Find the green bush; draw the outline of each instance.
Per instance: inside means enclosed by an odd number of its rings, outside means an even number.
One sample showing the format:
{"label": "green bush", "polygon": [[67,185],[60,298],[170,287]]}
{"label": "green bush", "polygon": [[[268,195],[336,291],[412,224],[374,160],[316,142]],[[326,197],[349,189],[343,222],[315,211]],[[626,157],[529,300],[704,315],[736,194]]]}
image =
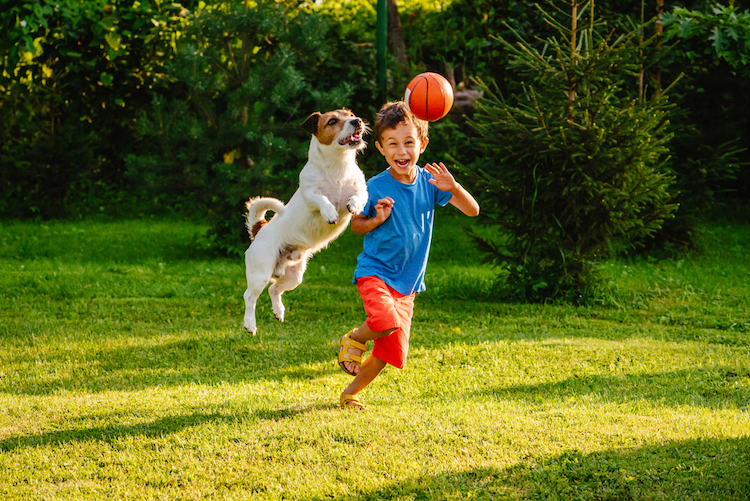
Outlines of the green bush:
{"label": "green bush", "polygon": [[505,270],[516,295],[535,301],[561,297],[581,301],[594,297],[599,286],[591,262],[627,245],[634,245],[653,233],[676,208],[667,190],[672,181],[663,168],[669,139],[667,114],[671,107],[664,92],[650,100],[639,102],[625,84],[634,81],[637,71],[632,32],[616,36],[598,31],[604,27],[581,17],[568,28],[547,14],[548,21],[558,29],[559,38],[549,38],[541,51],[522,40],[515,44],[499,39],[511,55],[510,70],[526,83],[525,91],[506,100],[493,88],[479,81],[486,94],[471,123],[478,136],[476,141],[487,160],[475,167],[485,221],[510,236],[501,244],[488,235],[474,237],[488,255],[488,259]]}
{"label": "green bush", "polygon": [[676,176],[674,190],[680,205],[678,217],[666,223],[656,242],[660,248],[690,247],[694,245],[692,235],[695,225],[712,208],[745,201],[750,190],[750,153],[746,147],[750,142],[750,130],[747,125],[750,114],[750,84],[747,77],[750,69],[750,12],[718,5],[693,7],[705,10],[696,11],[677,6],[662,16],[664,27],[664,47],[674,47],[667,51],[663,60],[664,72],[685,71],[686,77],[676,92],[682,112],[673,117],[675,140],[672,145],[670,165]]}
{"label": "green bush", "polygon": [[[151,101],[151,94],[169,84],[163,77],[163,66],[171,50],[171,43],[186,21],[185,10],[178,4],[167,5],[97,0],[42,0],[34,3],[14,3],[0,11],[0,66],[0,180],[0,213],[16,217],[36,216],[51,217],[70,216],[78,207],[100,205],[97,193],[104,186],[122,186],[123,156],[132,142],[132,122],[139,109]],[[122,192],[108,188],[109,193]]]}
{"label": "green bush", "polygon": [[169,75],[177,81],[180,97],[155,99],[151,110],[139,120],[140,152],[127,158],[129,177],[135,185],[156,197],[174,195],[183,205],[205,210],[215,245],[225,253],[236,254],[243,252],[249,242],[242,219],[245,201],[252,196],[267,195],[287,201],[296,188],[299,172],[306,160],[309,137],[299,126],[310,112],[352,105],[355,87],[340,73],[321,70],[329,56],[327,27],[320,16],[302,11],[291,11],[280,4],[268,1],[252,7],[240,4],[206,9],[195,18],[192,28],[184,38],[179,55],[168,69]]}

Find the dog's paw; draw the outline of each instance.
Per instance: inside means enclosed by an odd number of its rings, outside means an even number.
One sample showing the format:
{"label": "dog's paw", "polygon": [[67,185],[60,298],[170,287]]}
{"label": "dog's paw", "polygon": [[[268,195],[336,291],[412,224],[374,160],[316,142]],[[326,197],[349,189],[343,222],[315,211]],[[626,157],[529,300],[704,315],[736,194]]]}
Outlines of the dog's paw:
{"label": "dog's paw", "polygon": [[245,317],[244,320],[243,325],[245,330],[249,333],[254,336],[256,333],[256,323],[254,318],[249,317]]}
{"label": "dog's paw", "polygon": [[330,205],[321,210],[321,214],[324,219],[327,223],[332,225],[338,223],[338,213],[333,205]]}
{"label": "dog's paw", "polygon": [[351,197],[347,203],[347,209],[352,215],[356,215],[361,213],[364,208],[365,204],[365,200],[363,200],[357,197]]}
{"label": "dog's paw", "polygon": [[279,322],[284,322],[284,319],[285,309],[283,305],[273,305],[273,308],[272,308],[274,316]]}

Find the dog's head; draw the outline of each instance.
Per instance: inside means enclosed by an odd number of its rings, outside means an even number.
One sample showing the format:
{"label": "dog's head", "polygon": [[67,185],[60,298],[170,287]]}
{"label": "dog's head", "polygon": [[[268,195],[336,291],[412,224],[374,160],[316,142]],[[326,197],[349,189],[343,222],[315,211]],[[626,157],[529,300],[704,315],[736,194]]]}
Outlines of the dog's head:
{"label": "dog's head", "polygon": [[365,148],[366,144],[362,138],[367,129],[362,119],[358,118],[349,109],[341,109],[324,113],[316,112],[310,115],[301,125],[301,127],[316,137],[321,144],[326,145],[335,145],[343,148],[360,150]]}

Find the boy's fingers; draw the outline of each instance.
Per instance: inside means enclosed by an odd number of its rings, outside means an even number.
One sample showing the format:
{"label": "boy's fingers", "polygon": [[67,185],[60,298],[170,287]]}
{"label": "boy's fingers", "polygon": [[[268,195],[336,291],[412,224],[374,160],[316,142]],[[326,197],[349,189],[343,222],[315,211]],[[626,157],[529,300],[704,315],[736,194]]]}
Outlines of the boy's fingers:
{"label": "boy's fingers", "polygon": [[448,170],[444,164],[443,162],[438,163],[427,164],[428,170],[428,171],[434,175],[437,174],[443,174],[448,172]]}
{"label": "boy's fingers", "polygon": [[376,211],[377,209],[392,208],[394,204],[394,202],[390,197],[386,197],[386,198],[378,200],[378,202],[375,206]]}

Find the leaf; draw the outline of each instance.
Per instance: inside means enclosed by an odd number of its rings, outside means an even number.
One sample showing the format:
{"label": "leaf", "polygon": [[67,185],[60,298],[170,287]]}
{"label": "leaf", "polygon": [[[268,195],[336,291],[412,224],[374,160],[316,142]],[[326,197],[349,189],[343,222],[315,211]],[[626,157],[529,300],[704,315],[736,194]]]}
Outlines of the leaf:
{"label": "leaf", "polygon": [[715,26],[712,31],[712,35],[708,37],[710,41],[713,41],[713,46],[717,54],[720,55],[724,47],[727,43],[720,28]]}
{"label": "leaf", "polygon": [[688,18],[679,22],[680,37],[684,38],[688,38],[690,29],[691,28],[693,24],[692,19]]}
{"label": "leaf", "polygon": [[24,35],[23,38],[25,46],[27,52],[33,54],[35,53],[35,46],[34,39],[27,35]]}
{"label": "leaf", "polygon": [[114,77],[108,73],[104,72],[102,72],[100,76],[99,80],[102,84],[102,85],[106,87],[111,85],[114,79]]}
{"label": "leaf", "polygon": [[105,40],[110,47],[115,51],[119,50],[121,42],[121,38],[119,34],[115,33],[107,33],[105,36]]}
{"label": "leaf", "polygon": [[224,154],[223,153],[224,163],[229,164],[233,164],[236,159],[240,158],[240,152],[239,148],[234,150]]}
{"label": "leaf", "polygon": [[681,19],[680,16],[676,15],[673,13],[662,13],[659,18],[659,22],[665,27]]}

